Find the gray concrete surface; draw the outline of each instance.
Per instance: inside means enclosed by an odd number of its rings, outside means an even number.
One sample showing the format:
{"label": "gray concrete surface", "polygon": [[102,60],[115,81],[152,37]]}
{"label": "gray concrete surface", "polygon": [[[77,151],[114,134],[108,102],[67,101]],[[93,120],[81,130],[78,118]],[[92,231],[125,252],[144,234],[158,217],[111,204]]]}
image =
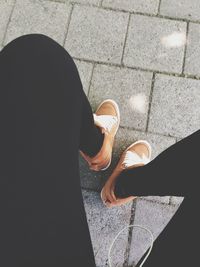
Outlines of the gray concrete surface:
{"label": "gray concrete surface", "polygon": [[183,38],[183,43],[186,36],[186,23],[178,21],[164,19],[155,17],[151,17],[142,15],[131,15],[129,27],[123,61],[125,65],[132,67],[146,68],[152,70],[163,71],[175,73],[181,73],[182,69],[182,65],[184,50],[184,46],[181,42],[180,45],[174,45],[171,40],[174,34]]}
{"label": "gray concrete surface", "polygon": [[[157,237],[163,230],[183,199],[177,196],[167,196],[163,197],[155,196],[142,197],[134,202],[119,208],[106,209],[101,202],[99,192],[115,165],[122,151],[135,140],[146,139],[153,145],[153,159],[161,152],[198,129],[200,124],[200,50],[199,46],[200,32],[200,0],[55,0],[0,0],[0,48],[4,47],[8,42],[21,35],[29,33],[42,33],[51,37],[64,46],[73,57],[78,68],[84,89],[94,110],[100,101],[108,97],[115,99],[120,105],[122,117],[121,123],[114,147],[112,164],[108,171],[100,173],[90,172],[84,161],[80,159],[81,182],[83,189],[83,195],[96,261],[98,267],[108,266],[107,256],[109,245],[117,232],[131,223],[137,223],[150,228]],[[135,265],[147,248],[149,239],[142,233],[135,230],[124,232],[113,251],[113,265],[118,267]]]}
{"label": "gray concrete surface", "polygon": [[190,23],[189,27],[188,28],[188,38],[186,55],[186,59],[184,72],[187,74],[191,75],[191,74],[195,75],[200,76],[200,64],[199,60],[200,56],[200,48],[199,44],[200,34],[200,25],[196,23]]}

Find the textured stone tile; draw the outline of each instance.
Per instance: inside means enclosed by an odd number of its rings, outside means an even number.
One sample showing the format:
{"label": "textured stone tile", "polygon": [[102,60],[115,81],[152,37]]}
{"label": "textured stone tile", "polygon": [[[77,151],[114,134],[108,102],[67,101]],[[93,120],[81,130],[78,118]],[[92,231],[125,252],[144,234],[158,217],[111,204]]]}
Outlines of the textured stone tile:
{"label": "textured stone tile", "polygon": [[78,60],[75,60],[75,63],[79,72],[80,77],[82,82],[84,91],[85,91],[86,95],[88,94],[89,86],[92,73],[93,65],[94,64]]}
{"label": "textured stone tile", "polygon": [[186,22],[175,21],[164,19],[152,17],[148,17],[140,15],[132,15],[131,18],[130,23],[123,61],[125,65],[129,66],[168,72],[181,73],[182,69],[184,50],[185,41],[186,35]]}
{"label": "textured stone tile", "polygon": [[[101,1],[102,0],[57,0],[56,1],[66,3],[77,3],[84,4],[99,5]],[[46,1],[54,1],[56,0],[45,0]]]}
{"label": "textured stone tile", "polygon": [[110,98],[114,99],[119,105],[120,110],[121,114],[121,121],[120,125],[123,126],[144,130],[146,129],[147,116],[149,105],[149,98],[151,86],[152,77],[152,73],[146,72],[137,71],[125,68],[113,67],[102,65],[97,65],[94,70],[91,86],[89,97],[93,108],[95,109],[100,102],[105,99]]}
{"label": "textured stone tile", "polygon": [[179,206],[182,202],[184,198],[185,197],[180,197],[172,196],[170,200],[170,203],[173,205]]}
{"label": "textured stone tile", "polygon": [[142,197],[142,199],[146,199],[146,200],[158,203],[169,204],[170,197],[168,196],[161,196],[163,197],[157,196],[150,196],[146,197]]}
{"label": "textured stone tile", "polygon": [[133,12],[140,12],[152,14],[157,14],[158,10],[159,0],[119,0],[103,0],[103,6],[108,7],[115,9],[123,10]]}
{"label": "textured stone tile", "polygon": [[188,45],[187,43],[186,57],[185,66],[184,72],[187,74],[197,75],[200,76],[200,48],[199,44],[200,34],[200,25],[198,24],[190,23],[189,26]]}
{"label": "textured stone tile", "polygon": [[200,81],[192,79],[189,79],[158,74],[156,76],[153,93],[150,116],[149,126],[149,130],[153,132],[180,137],[185,137],[189,135],[195,131],[199,129],[200,115],[199,102],[200,104]]}
{"label": "textured stone tile", "polygon": [[[108,170],[103,172],[96,172],[90,171],[87,165],[84,160],[80,157],[80,167],[81,179],[82,187],[90,189],[99,190],[101,189],[104,183],[109,176],[116,165],[122,152],[132,143],[140,139],[145,139],[151,144],[152,148],[152,159],[159,155],[163,151],[175,143],[175,139],[171,137],[167,137],[153,134],[148,134],[133,130],[125,129],[120,128],[117,134],[115,144],[114,144],[112,164]],[[163,202],[168,203],[169,197],[165,197],[159,200]],[[155,200],[155,197],[152,198]],[[158,198],[156,199],[158,202]]]}
{"label": "textured stone tile", "polygon": [[6,30],[6,29],[9,19],[13,6],[14,2],[14,0],[1,0],[0,5],[0,15],[1,13],[0,18],[0,45],[2,44],[4,35]]}
{"label": "textured stone tile", "polygon": [[[111,208],[109,209],[105,207],[100,199],[99,194],[91,191],[87,191],[83,190],[83,195],[87,217],[95,256],[96,262],[96,267],[102,267],[107,266],[107,261],[108,251],[110,247],[112,241],[119,231],[129,224],[131,212],[131,203],[117,208]],[[128,238],[128,231],[124,231],[120,236],[119,240],[113,248],[113,266],[123,266],[124,258],[124,254],[126,250]]]}
{"label": "textured stone tile", "polygon": [[[177,207],[173,206],[166,205],[154,203],[140,199],[137,200],[135,217],[134,224],[136,225],[140,225],[149,229],[153,234],[155,239],[161,233],[168,223],[173,216],[177,209]],[[131,248],[130,250],[129,265],[134,267],[149,247],[150,243],[150,238],[148,233],[141,229],[137,229],[133,229]]]}
{"label": "textured stone tile", "polygon": [[31,33],[41,33],[49,36],[61,44],[63,44],[67,28],[69,15],[70,14],[71,6],[64,3],[53,2],[49,1],[29,0],[24,1],[22,0],[17,0],[11,20],[8,29],[5,44],[19,36]]}
{"label": "textured stone tile", "polygon": [[179,18],[183,18],[196,20],[200,20],[200,4],[199,0],[175,0],[177,1],[171,0],[163,0],[161,1],[160,14],[165,15],[172,17]]}
{"label": "textured stone tile", "polygon": [[99,8],[84,6],[75,6],[73,11],[65,46],[74,57],[79,58],[92,60],[96,61],[107,62],[120,63],[122,54],[123,47],[128,20],[128,14],[121,12],[117,12],[105,10]]}
{"label": "textured stone tile", "polygon": [[73,0],[70,2],[75,2],[79,3],[88,4],[99,5],[101,1],[102,0]]}

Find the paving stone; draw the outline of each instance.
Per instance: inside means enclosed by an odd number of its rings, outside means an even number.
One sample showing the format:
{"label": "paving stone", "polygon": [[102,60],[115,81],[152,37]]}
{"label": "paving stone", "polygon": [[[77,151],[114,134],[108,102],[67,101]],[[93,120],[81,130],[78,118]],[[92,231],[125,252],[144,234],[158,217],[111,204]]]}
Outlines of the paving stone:
{"label": "paving stone", "polygon": [[121,113],[121,124],[119,125],[142,130],[145,130],[147,121],[147,117],[149,105],[149,98],[151,87],[152,77],[152,73],[146,72],[137,71],[125,68],[107,66],[103,65],[97,65],[94,70],[89,97],[93,108],[95,109],[99,103],[103,100],[107,98],[111,98],[115,100],[119,105]]}
{"label": "paving stone", "polygon": [[[131,213],[131,207],[132,203],[120,207],[108,209],[104,206],[100,198],[99,194],[91,191],[84,190],[83,195],[87,217],[94,251],[95,258],[97,267],[103,267],[107,266],[107,259],[108,253],[111,243],[116,235],[121,230],[126,226],[129,225]],[[113,248],[113,253],[110,255],[116,255],[113,258],[113,266],[123,266],[124,259],[124,255],[127,247],[128,235],[128,231],[124,231],[120,237],[119,240]]]}
{"label": "paving stone", "polygon": [[199,125],[200,111],[199,107],[200,99],[200,82],[199,80],[176,77],[158,74],[156,76],[153,93],[150,116],[149,126],[149,130],[153,132],[180,137],[186,137],[194,132],[199,129]]}
{"label": "paving stone", "polygon": [[[136,208],[134,224],[136,225],[140,225],[149,229],[153,234],[155,239],[160,234],[167,225],[170,220],[178,208],[174,206],[165,205],[151,202],[140,199],[137,200]],[[130,251],[129,262],[129,266],[135,266],[140,259],[144,254],[148,248],[150,244],[150,238],[148,232],[147,234],[144,230],[133,228],[132,241]]]}
{"label": "paving stone", "polygon": [[101,2],[101,0],[73,0],[70,2],[74,2],[86,4],[99,5]]}
{"label": "paving stone", "polygon": [[85,90],[86,95],[88,94],[89,86],[92,73],[93,65],[94,64],[78,60],[75,60],[75,63],[78,69],[79,73],[83,86],[84,92]]}
{"label": "paving stone", "polygon": [[187,46],[186,55],[185,67],[184,71],[186,74],[190,74],[200,76],[200,48],[199,44],[200,34],[200,26],[199,24],[191,23],[190,22],[189,27],[188,42]]}
{"label": "paving stone", "polygon": [[152,14],[157,14],[158,10],[159,2],[159,0],[119,0],[103,0],[103,6],[115,9],[123,10],[133,12],[140,12]]}
{"label": "paving stone", "polygon": [[0,5],[0,15],[1,13],[0,18],[0,45],[2,44],[4,35],[6,30],[6,29],[9,19],[13,6],[14,2],[14,0],[1,0]]}
{"label": "paving stone", "polygon": [[55,1],[67,3],[77,3],[86,4],[99,5],[101,2],[101,0],[44,0],[47,1]]}
{"label": "paving stone", "polygon": [[199,0],[175,0],[177,1],[171,0],[163,0],[161,1],[160,14],[165,15],[172,17],[179,18],[183,18],[195,20],[200,20],[200,5]]}
{"label": "paving stone", "polygon": [[182,202],[184,199],[184,197],[180,197],[172,196],[170,200],[170,203],[173,205],[179,206]]}
{"label": "paving stone", "polygon": [[[83,188],[96,190],[100,191],[102,187],[106,180],[109,176],[116,165],[122,152],[132,143],[140,139],[145,139],[151,144],[152,148],[152,159],[159,155],[162,151],[166,149],[172,145],[176,142],[175,138],[162,136],[154,134],[148,134],[137,131],[126,129],[120,128],[117,134],[115,144],[114,144],[112,164],[108,170],[102,172],[98,172],[90,171],[87,165],[84,160],[80,156],[80,165],[81,183]],[[170,201],[168,197],[165,197],[159,200],[165,203]],[[153,198],[155,202],[155,198],[153,197]],[[158,197],[156,200],[158,201]]]}
{"label": "paving stone", "polygon": [[125,49],[123,63],[128,66],[161,71],[177,73],[181,73],[182,69],[183,62],[184,48],[186,36],[186,22],[174,21],[165,19],[146,16],[140,15],[132,15],[131,17],[127,40]]}
{"label": "paving stone", "polygon": [[170,196],[161,196],[163,197],[157,196],[149,196],[147,197],[142,197],[142,199],[145,199],[149,201],[160,203],[167,204],[169,204],[170,198]]}
{"label": "paving stone", "polygon": [[120,63],[122,54],[128,20],[128,14],[122,12],[118,12],[110,11],[94,7],[82,6],[75,6],[73,11],[66,42],[65,46],[74,57],[79,58],[97,61],[105,62]]}
{"label": "paving stone", "polygon": [[61,44],[63,44],[65,38],[71,6],[67,4],[63,3],[53,2],[49,1],[29,0],[25,1],[21,0],[17,0],[11,20],[9,24],[5,43],[7,43],[12,40],[19,36],[31,33],[41,33],[49,36]]}

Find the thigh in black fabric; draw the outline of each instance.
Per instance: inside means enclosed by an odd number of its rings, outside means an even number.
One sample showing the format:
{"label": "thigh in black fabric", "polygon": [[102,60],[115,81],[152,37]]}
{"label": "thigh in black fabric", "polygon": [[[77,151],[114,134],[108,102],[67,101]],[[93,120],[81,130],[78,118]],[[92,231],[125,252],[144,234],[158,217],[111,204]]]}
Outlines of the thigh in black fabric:
{"label": "thigh in black fabric", "polygon": [[[198,259],[198,247],[196,242],[198,242],[198,238],[195,234],[195,232],[198,236],[198,227],[199,221],[194,219],[194,215],[192,211],[192,199],[185,199],[183,203],[172,219],[163,231],[159,236],[155,242],[152,252],[147,260],[148,261],[144,264],[148,267],[154,267],[161,266],[165,267],[174,266],[181,266],[186,267],[191,266],[195,266]],[[141,259],[137,266],[139,267],[142,261]]]}
{"label": "thigh in black fabric", "polygon": [[184,196],[185,200],[176,214],[156,241],[152,254],[145,265],[150,267],[157,266],[192,266],[198,261],[198,251],[197,251],[200,234],[199,233],[199,223],[200,223],[198,214],[199,192],[198,182],[199,178],[199,167],[197,154],[200,143],[200,131],[198,131],[166,150],[153,161],[146,166],[130,170],[120,175],[117,185],[117,192],[125,197],[130,195],[143,196],[154,195],[159,196],[167,195]]}
{"label": "thigh in black fabric", "polygon": [[0,195],[1,200],[0,209],[1,214],[0,229],[0,244],[1,250],[0,265],[5,267],[40,266],[79,266],[80,261],[84,266],[95,266],[91,243],[81,193],[79,177],[78,151],[79,147],[82,103],[82,87],[76,67],[71,57],[61,46],[51,39],[42,35],[34,34],[21,37],[8,44],[0,53],[0,73],[1,79],[0,102],[0,119],[2,129],[0,135],[1,148],[0,155],[1,164]]}
{"label": "thigh in black fabric", "polygon": [[116,186],[116,190],[118,195],[123,194],[124,197],[132,195],[136,196],[157,195],[163,196],[166,195],[187,196],[191,196],[193,194],[198,194],[198,162],[198,149],[200,146],[200,130],[173,145],[164,151],[148,164],[144,166],[137,168],[131,169],[123,172],[118,178]]}

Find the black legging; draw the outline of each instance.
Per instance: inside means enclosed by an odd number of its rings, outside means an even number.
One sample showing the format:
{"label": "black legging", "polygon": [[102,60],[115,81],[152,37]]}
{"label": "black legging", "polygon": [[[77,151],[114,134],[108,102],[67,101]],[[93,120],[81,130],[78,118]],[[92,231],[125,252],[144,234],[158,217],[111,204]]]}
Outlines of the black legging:
{"label": "black legging", "polygon": [[[38,266],[59,267],[69,266],[76,267],[83,266],[91,267],[95,266],[94,257],[84,209],[80,185],[78,155],[80,149],[91,156],[96,154],[102,145],[103,137],[98,129],[94,125],[91,107],[83,91],[80,79],[75,64],[67,52],[53,40],[43,35],[33,34],[18,38],[7,45],[0,53],[0,78],[1,82],[0,99],[0,120],[1,124],[0,139],[0,158],[1,162],[0,175],[0,266],[9,267],[34,267]],[[200,139],[200,133],[197,132],[167,150],[148,165],[122,174],[117,181],[117,194],[126,196],[131,195],[184,195],[185,199],[181,207],[175,216],[155,243],[155,246],[146,266],[193,266],[197,257],[195,242],[199,235],[199,224],[197,203],[198,199],[197,172],[198,151]]]}
{"label": "black legging", "polygon": [[[154,266],[162,266],[166,267],[173,266],[181,267],[186,266],[196,266],[198,261],[198,252],[200,233],[199,229],[200,225],[199,214],[199,163],[200,135],[200,131],[198,131],[164,151],[156,158],[148,164],[142,167],[125,171],[118,177],[116,185],[115,192],[118,197],[137,196],[147,196],[151,195],[162,196],[169,195],[180,196],[184,196],[185,198],[182,204],[172,219],[161,234],[156,241],[152,252],[145,266],[153,267]],[[136,265],[139,266],[142,260]]]}
{"label": "black legging", "polygon": [[94,257],[81,192],[79,174],[79,148],[91,156],[97,154],[102,144],[103,137],[99,129],[94,126],[92,110],[84,93],[77,69],[71,57],[61,46],[51,39],[43,35],[33,34],[18,38],[7,45],[0,53],[0,121],[1,125],[0,134],[0,257],[0,267],[26,267],[47,266],[62,267],[95,266]]}

